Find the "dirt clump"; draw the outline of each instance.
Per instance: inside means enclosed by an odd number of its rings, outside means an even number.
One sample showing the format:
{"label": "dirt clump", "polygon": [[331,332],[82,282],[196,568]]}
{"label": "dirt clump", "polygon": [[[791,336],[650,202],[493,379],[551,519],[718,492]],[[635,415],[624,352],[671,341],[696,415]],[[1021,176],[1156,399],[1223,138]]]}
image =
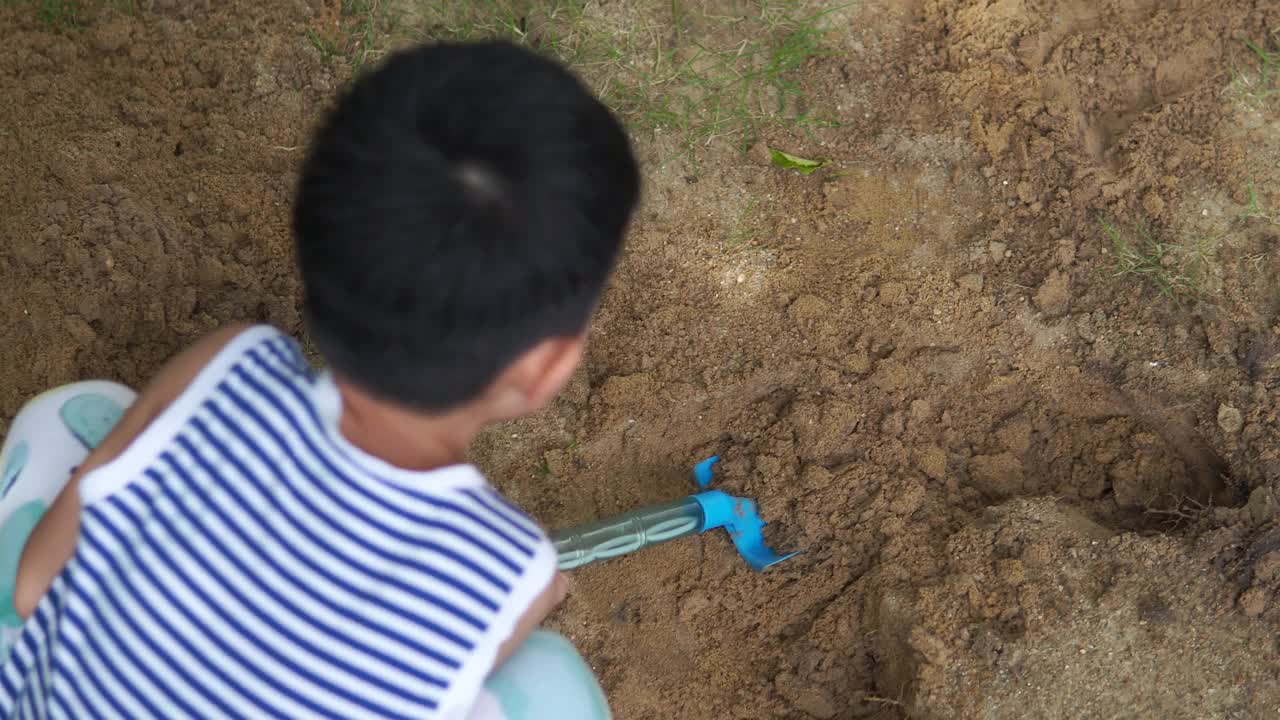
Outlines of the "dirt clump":
{"label": "dirt clump", "polygon": [[42,21],[32,8],[20,2],[0,9],[7,42],[0,52],[0,86],[7,101],[0,109],[0,151],[7,160],[0,184],[0,233],[6,240],[2,265],[10,300],[0,312],[9,334],[0,352],[4,415],[9,418],[25,399],[48,387],[80,377],[103,376],[138,386],[170,355],[205,331],[234,320],[264,320],[295,331],[299,328],[295,285],[288,251],[287,214],[298,147],[334,84],[332,73],[306,44],[255,28],[304,25],[307,19],[296,7],[275,6],[246,14],[231,6],[199,12],[183,4],[126,16],[106,6],[78,18],[84,32]]}
{"label": "dirt clump", "polygon": [[[1119,710],[1141,718],[1267,717],[1280,701],[1275,639],[1252,619],[1265,612],[1268,591],[1255,587],[1239,593],[1203,568],[1214,562],[1207,545],[1193,548],[1169,537],[1115,533],[1050,500],[1018,501],[994,508],[977,523],[951,536],[946,543],[947,569],[933,582],[901,590],[886,582],[882,591],[916,598],[896,611],[909,617],[897,622],[910,630],[896,641],[910,672],[882,682],[915,681],[909,712],[924,717],[1025,718],[1032,707],[1036,717],[1114,718]],[[1181,578],[1176,587],[1169,585],[1170,577]]]}

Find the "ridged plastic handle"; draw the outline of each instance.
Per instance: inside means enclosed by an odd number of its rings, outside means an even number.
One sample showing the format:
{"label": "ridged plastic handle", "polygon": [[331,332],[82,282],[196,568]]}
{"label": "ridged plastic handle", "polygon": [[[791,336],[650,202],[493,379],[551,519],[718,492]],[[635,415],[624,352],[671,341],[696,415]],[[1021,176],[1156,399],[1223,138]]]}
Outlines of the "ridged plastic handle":
{"label": "ridged plastic handle", "polygon": [[648,547],[700,532],[703,521],[703,511],[700,504],[691,496],[679,500],[644,508],[604,520],[552,533],[552,540],[557,550],[560,570],[570,570],[598,561],[632,553]]}

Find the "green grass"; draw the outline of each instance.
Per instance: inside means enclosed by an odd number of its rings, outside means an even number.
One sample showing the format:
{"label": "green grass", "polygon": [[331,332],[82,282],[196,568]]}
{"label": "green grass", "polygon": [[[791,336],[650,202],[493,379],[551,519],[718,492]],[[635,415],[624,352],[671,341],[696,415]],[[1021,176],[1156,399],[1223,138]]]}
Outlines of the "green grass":
{"label": "green grass", "polygon": [[324,22],[322,28],[308,27],[304,33],[307,41],[328,60],[341,60],[356,70],[379,57],[397,37],[397,20],[400,14],[394,9],[405,1],[379,0],[340,0],[333,22]]}
{"label": "green grass", "polygon": [[1197,302],[1204,298],[1204,283],[1214,261],[1214,241],[1208,238],[1181,243],[1160,242],[1145,226],[1135,227],[1132,231],[1126,232],[1107,220],[1102,220],[1101,226],[1110,244],[1114,263],[1110,274],[1117,278],[1139,278],[1157,291],[1160,296],[1179,301]]}
{"label": "green grass", "polygon": [[738,0],[726,4],[733,10],[720,15],[681,0],[618,0],[608,3],[579,0],[480,0],[441,3],[434,0],[417,0],[410,25],[416,29],[415,39],[473,40],[500,37],[531,47],[573,67],[633,130],[672,138],[678,147],[687,152],[722,142],[745,151],[771,129],[803,132],[834,124],[811,106],[799,72],[810,60],[828,53],[823,44],[827,17],[837,9],[813,0]]}
{"label": "green grass", "polygon": [[743,246],[761,239],[765,235],[765,230],[762,226],[762,212],[758,198],[752,197],[748,201],[727,232],[724,240],[723,247],[726,252],[731,252]]}
{"label": "green grass", "polygon": [[1280,51],[1274,43],[1269,43],[1265,40],[1259,43],[1247,38],[1243,42],[1250,53],[1251,68],[1245,70],[1233,69],[1233,84],[1240,96],[1253,101],[1262,101],[1280,93],[1277,81],[1280,77]]}
{"label": "green grass", "polygon": [[338,47],[337,41],[327,35],[323,35],[312,27],[305,30],[305,36],[310,44],[318,50],[324,57],[329,58],[339,56],[342,54]]}
{"label": "green grass", "polygon": [[51,29],[83,30],[88,22],[89,11],[106,8],[127,16],[136,16],[139,10],[137,0],[0,0],[0,6],[12,6],[27,5],[33,8],[37,19]]}
{"label": "green grass", "polygon": [[1270,210],[1262,207],[1256,186],[1253,182],[1249,182],[1246,191],[1246,209],[1239,215],[1242,220],[1261,220],[1273,225],[1280,225],[1280,217]]}
{"label": "green grass", "polygon": [[398,15],[380,0],[341,0],[340,13],[346,32],[346,55],[353,66],[358,68],[373,60],[385,50],[384,39],[395,35]]}
{"label": "green grass", "polygon": [[37,0],[36,5],[37,18],[42,22],[51,27],[58,28],[77,28],[82,26],[82,9],[79,4],[73,0]]}

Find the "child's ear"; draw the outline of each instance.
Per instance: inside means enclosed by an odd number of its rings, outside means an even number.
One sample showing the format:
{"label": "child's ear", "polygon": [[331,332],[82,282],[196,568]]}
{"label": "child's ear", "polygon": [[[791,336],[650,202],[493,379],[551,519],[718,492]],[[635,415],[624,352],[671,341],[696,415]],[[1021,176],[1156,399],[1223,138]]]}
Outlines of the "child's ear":
{"label": "child's ear", "polygon": [[574,372],[581,363],[585,350],[585,333],[573,336],[553,338],[542,341],[535,349],[540,351],[541,356],[535,382],[529,387],[528,398],[531,412],[541,409],[549,405],[570,380]]}
{"label": "child's ear", "polygon": [[548,338],[521,354],[503,373],[490,392],[495,412],[504,419],[510,419],[535,412],[547,406],[568,382],[581,361],[585,351],[585,333],[576,336]]}

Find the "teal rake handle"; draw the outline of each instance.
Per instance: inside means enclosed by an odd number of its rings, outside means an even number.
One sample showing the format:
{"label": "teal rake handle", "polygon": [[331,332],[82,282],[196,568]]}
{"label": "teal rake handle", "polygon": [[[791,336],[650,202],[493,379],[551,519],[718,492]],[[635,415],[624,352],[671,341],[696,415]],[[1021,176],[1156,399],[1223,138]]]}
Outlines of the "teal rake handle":
{"label": "teal rake handle", "polygon": [[698,533],[701,526],[703,515],[701,507],[692,496],[679,500],[648,507],[596,522],[554,533],[552,539],[559,557],[559,569],[564,570],[574,569],[597,561],[625,555],[650,546]]}

